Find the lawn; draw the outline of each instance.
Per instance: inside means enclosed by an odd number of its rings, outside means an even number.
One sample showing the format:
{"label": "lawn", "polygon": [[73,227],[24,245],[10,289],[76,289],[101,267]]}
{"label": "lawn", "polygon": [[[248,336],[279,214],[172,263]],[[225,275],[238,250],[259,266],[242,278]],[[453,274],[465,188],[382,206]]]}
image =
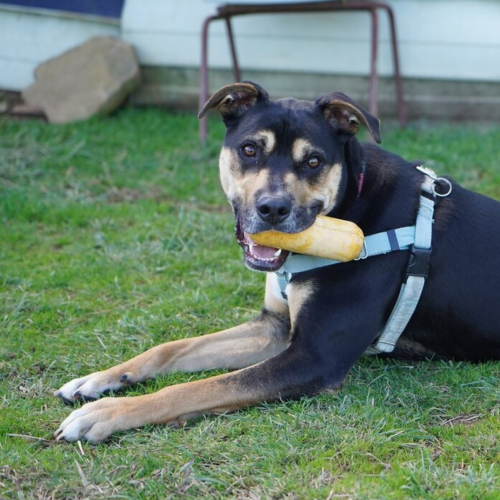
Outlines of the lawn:
{"label": "lawn", "polygon": [[[65,381],[109,366],[164,341],[208,333],[246,321],[256,315],[261,307],[264,275],[245,270],[234,238],[232,216],[218,184],[217,155],[224,129],[215,119],[205,147],[198,144],[196,117],[164,111],[127,109],[109,119],[64,126],[52,126],[32,121],[0,121],[0,497],[11,499],[155,498],[258,499],[500,499],[499,363],[407,362],[362,358],[338,394],[262,405],[229,415],[203,417],[180,428],[150,427],[115,435],[103,445],[56,444],[51,434],[71,410],[51,395]],[[421,159],[441,174],[452,175],[468,187],[500,199],[500,128],[471,126],[437,126],[419,122],[402,131],[388,125],[383,136],[385,147],[410,159]],[[172,374],[128,390],[122,397],[153,392],[165,385],[201,378],[208,374]]]}

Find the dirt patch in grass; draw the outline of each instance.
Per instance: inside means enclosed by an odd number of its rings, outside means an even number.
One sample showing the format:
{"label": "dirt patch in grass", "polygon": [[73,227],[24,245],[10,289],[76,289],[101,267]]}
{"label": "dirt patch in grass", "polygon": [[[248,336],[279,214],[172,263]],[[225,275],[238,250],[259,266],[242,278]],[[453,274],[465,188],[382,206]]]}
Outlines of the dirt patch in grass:
{"label": "dirt patch in grass", "polygon": [[193,200],[179,203],[179,201],[165,194],[158,188],[153,188],[146,190],[127,188],[115,188],[115,187],[105,192],[105,201],[110,204],[127,203],[134,203],[140,200],[152,200],[177,205],[181,208],[187,210],[200,210],[204,212],[215,213],[227,213],[231,212],[230,206],[225,204],[223,205],[214,205]]}
{"label": "dirt patch in grass", "polygon": [[463,415],[459,415],[452,417],[440,417],[440,425],[453,427],[457,425],[463,425],[470,426],[475,424],[484,416],[481,414],[471,414],[469,415],[465,414]]}
{"label": "dirt patch in grass", "polygon": [[120,203],[133,203],[140,199],[154,199],[158,200],[161,199],[161,191],[156,188],[149,189],[146,191],[138,189],[126,188],[112,188],[105,193],[105,198],[107,202],[111,204]]}

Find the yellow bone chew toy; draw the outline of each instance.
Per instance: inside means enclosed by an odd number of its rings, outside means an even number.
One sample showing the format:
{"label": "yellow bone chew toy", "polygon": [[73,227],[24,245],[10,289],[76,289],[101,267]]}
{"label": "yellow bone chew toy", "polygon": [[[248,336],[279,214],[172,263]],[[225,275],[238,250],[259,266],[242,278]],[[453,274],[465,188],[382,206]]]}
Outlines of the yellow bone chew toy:
{"label": "yellow bone chew toy", "polygon": [[364,235],[361,229],[354,222],[318,215],[312,226],[301,232],[291,234],[274,231],[267,231],[249,235],[256,244],[291,251],[296,253],[309,255],[346,262],[353,260],[359,256],[363,247]]}

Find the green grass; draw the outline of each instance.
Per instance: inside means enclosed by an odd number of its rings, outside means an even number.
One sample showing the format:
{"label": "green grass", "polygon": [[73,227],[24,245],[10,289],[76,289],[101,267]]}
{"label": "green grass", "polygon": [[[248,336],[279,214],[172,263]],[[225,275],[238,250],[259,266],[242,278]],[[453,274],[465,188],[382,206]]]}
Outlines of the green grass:
{"label": "green grass", "polygon": [[[325,499],[500,499],[499,363],[411,363],[364,358],[356,365],[339,394],[257,406],[231,415],[203,417],[178,429],[154,427],[114,435],[109,442],[97,446],[55,443],[50,436],[70,410],[52,396],[52,391],[70,379],[112,365],[161,342],[215,331],[251,319],[261,307],[263,276],[243,269],[239,247],[234,243],[232,217],[218,185],[217,154],[223,129],[214,121],[208,146],[199,147],[195,116],[177,115],[159,110],[126,110],[111,118],[64,126],[50,126],[38,122],[0,122],[0,498],[134,498]],[[442,126],[418,123],[403,131],[388,126],[383,146],[410,159],[422,159],[441,174],[451,174],[466,186],[500,199],[499,128]],[[208,376],[173,374],[129,390],[128,395],[150,393],[166,385]]]}

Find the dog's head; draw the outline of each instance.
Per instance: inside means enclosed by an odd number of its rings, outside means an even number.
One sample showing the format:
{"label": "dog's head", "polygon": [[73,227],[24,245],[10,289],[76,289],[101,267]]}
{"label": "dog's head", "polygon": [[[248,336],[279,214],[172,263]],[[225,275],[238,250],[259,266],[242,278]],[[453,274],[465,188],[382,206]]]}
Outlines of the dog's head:
{"label": "dog's head", "polygon": [[200,112],[200,118],[209,110],[219,109],[226,127],[226,134],[220,156],[220,175],[222,186],[233,208],[236,220],[236,238],[245,251],[245,262],[249,268],[265,271],[275,271],[283,265],[288,253],[255,244],[248,234],[271,230],[287,233],[299,233],[312,225],[318,214],[329,214],[339,205],[347,190],[350,178],[357,182],[357,172],[350,172],[346,160],[346,145],[355,135],[361,124],[365,125],[376,141],[380,142],[379,121],[347,96],[337,92],[320,97],[314,102],[291,99],[271,100],[263,88],[251,81],[224,86],[211,97]]}

